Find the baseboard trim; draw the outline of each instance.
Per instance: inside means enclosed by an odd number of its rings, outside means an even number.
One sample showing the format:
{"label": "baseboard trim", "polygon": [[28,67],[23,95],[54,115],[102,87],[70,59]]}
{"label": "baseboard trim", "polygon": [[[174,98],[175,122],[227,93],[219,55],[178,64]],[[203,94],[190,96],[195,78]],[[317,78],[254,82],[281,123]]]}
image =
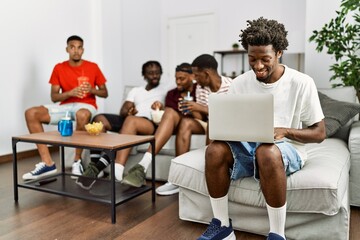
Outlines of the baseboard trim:
{"label": "baseboard trim", "polygon": [[[17,160],[20,160],[33,157],[39,156],[38,150],[36,149],[32,149],[34,150],[30,150],[19,152],[17,154]],[[8,154],[0,156],[0,164],[3,163],[9,162],[13,160],[13,154]],[[59,149],[58,147],[50,146],[49,149],[50,153],[57,152],[59,151]]]}

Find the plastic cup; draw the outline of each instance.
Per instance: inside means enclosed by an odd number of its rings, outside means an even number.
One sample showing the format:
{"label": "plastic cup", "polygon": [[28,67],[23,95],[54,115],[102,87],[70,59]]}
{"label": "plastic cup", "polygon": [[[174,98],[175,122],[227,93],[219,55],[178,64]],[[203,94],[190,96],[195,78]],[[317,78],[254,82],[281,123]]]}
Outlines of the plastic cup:
{"label": "plastic cup", "polygon": [[[78,86],[81,87],[84,83],[89,82],[89,78],[85,76],[82,76],[78,77]],[[83,94],[84,92],[84,97],[86,97],[88,93],[84,91]]]}

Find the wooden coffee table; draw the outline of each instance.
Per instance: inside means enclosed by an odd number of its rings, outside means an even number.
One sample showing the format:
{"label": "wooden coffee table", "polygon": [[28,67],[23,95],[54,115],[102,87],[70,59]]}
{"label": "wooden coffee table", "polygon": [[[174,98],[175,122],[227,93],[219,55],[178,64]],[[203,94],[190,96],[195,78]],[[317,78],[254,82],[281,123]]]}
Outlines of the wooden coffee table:
{"label": "wooden coffee table", "polygon": [[[155,140],[154,136],[143,136],[119,134],[112,134],[102,133],[97,136],[90,136],[86,131],[75,131],[73,135],[69,137],[63,137],[56,131],[37,133],[12,137],[13,161],[14,200],[18,202],[18,187],[30,189],[59,195],[108,204],[111,206],[111,215],[112,223],[116,223],[116,206],[151,190],[152,192],[152,201],[155,202],[155,155],[152,153],[152,173],[151,186],[145,185],[139,188],[126,186],[115,181],[114,164],[116,153],[119,150],[147,143],[151,143],[152,152],[155,153]],[[85,190],[76,184],[74,179],[71,178],[72,174],[65,171],[64,147],[79,148],[103,151],[111,158],[110,168],[111,167],[110,180],[104,179],[98,179],[91,190]],[[18,179],[17,158],[17,143],[22,142],[59,146],[60,150],[61,171],[53,175],[45,177],[39,180],[27,181],[19,183]],[[40,181],[52,179],[54,181],[41,185]],[[97,187],[98,191],[93,190]]]}

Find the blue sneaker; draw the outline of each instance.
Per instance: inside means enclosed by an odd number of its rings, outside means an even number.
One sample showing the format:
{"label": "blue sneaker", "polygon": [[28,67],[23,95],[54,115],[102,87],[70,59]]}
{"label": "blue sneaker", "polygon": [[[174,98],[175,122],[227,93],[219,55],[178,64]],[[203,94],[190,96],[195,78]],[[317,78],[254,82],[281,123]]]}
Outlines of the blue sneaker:
{"label": "blue sneaker", "polygon": [[223,226],[221,226],[221,223],[219,219],[213,218],[205,232],[197,239],[200,240],[236,240],[236,237],[233,230],[232,225],[231,218],[229,227]]}
{"label": "blue sneaker", "polygon": [[56,166],[54,163],[52,166],[48,166],[43,162],[41,162],[35,165],[35,169],[33,171],[26,173],[22,176],[23,180],[32,180],[39,179],[39,178],[53,174],[55,174],[57,171]]}
{"label": "blue sneaker", "polygon": [[270,232],[267,238],[267,240],[284,240],[286,239],[281,236],[275,233]]}

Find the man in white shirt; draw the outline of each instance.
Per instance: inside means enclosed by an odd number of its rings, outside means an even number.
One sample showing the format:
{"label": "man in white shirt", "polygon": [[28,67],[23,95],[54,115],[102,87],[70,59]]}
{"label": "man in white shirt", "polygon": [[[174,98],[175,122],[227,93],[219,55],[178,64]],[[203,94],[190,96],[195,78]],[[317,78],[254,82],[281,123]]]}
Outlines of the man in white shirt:
{"label": "man in white shirt", "polygon": [[[162,68],[159,62],[155,61],[148,61],[142,65],[142,74],[147,82],[145,86],[137,87],[132,88],[128,94],[120,110],[119,115],[113,114],[100,114],[96,116],[93,121],[96,122],[101,121],[104,125],[104,131],[113,131],[121,133],[145,135],[153,135],[156,129],[156,125],[152,120],[150,113],[152,109],[162,109],[166,93],[166,91],[159,86],[162,73]],[[91,152],[91,161],[85,170],[82,175],[83,177],[79,177],[76,183],[85,189],[90,189],[95,182],[95,177],[101,177],[103,174],[102,170],[106,168],[109,164],[110,159],[107,155],[98,153]],[[121,181],[123,176],[124,164],[116,160],[115,167],[115,177],[117,181]],[[118,156],[120,151],[116,152]]]}
{"label": "man in white shirt", "polygon": [[[229,90],[232,94],[255,93],[270,93],[274,95],[274,139],[285,139],[284,141],[271,144],[266,144],[258,142],[252,142],[246,143],[230,141],[213,141],[208,147],[205,154],[205,176],[211,204],[214,216],[207,230],[198,239],[202,240],[217,239],[236,239],[228,212],[228,192],[231,180],[252,176],[259,181],[266,203],[270,226],[268,240],[285,240],[286,202],[286,176],[300,170],[306,158],[303,143],[319,143],[325,139],[325,129],[324,118],[313,79],[306,75],[280,64],[280,59],[288,44],[284,25],[274,20],[269,20],[262,18],[248,22],[248,27],[240,34],[242,46],[248,53],[249,64],[252,70],[241,75],[235,79]],[[302,123],[309,127],[302,129]]]}

